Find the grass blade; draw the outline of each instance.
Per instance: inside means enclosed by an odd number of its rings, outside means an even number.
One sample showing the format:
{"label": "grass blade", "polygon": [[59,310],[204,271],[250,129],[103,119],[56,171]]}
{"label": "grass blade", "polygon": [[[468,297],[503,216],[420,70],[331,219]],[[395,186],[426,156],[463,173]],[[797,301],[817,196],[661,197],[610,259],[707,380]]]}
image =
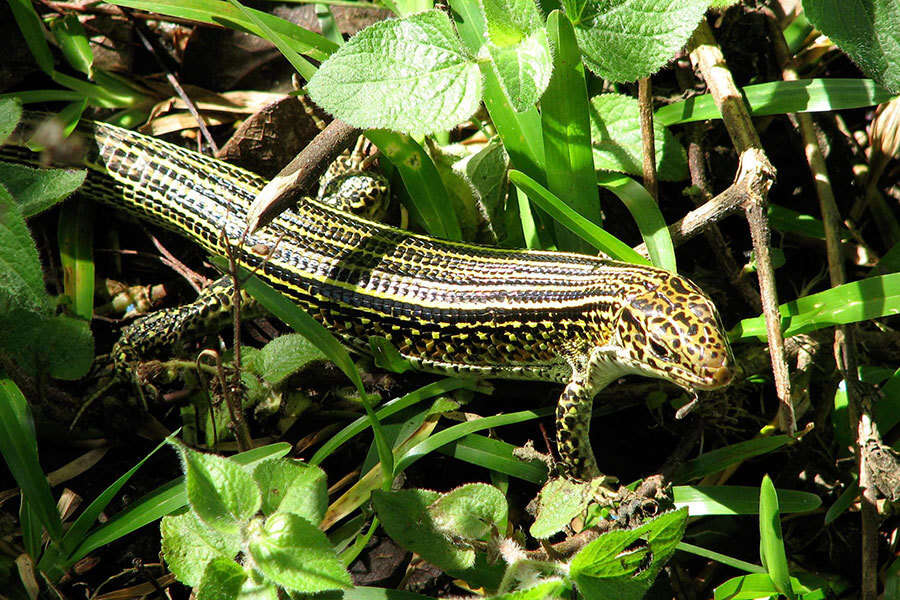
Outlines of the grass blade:
{"label": "grass blade", "polygon": [[[399,412],[413,405],[436,396],[445,394],[458,389],[478,390],[478,383],[473,380],[457,378],[447,378],[419,388],[401,397],[388,402],[376,412],[377,418],[382,421]],[[345,443],[369,427],[368,417],[360,417],[345,427],[321,446],[308,462],[313,465],[318,465]]]}
{"label": "grass blade", "polygon": [[[881,276],[873,277],[842,285],[783,304],[779,308],[782,317],[782,331],[786,337],[817,330],[826,327],[874,319],[900,313],[900,272]],[[729,332],[729,338],[733,341],[756,337],[763,342],[767,339],[764,318],[760,317],[745,319]]]}
{"label": "grass blade", "polygon": [[[119,491],[130,479],[139,468],[174,436],[176,432],[161,442],[142,459],[103,491],[91,503],[79,516],[67,531],[61,544],[64,550],[71,551],[77,547],[86,535],[90,528]],[[65,566],[66,568],[77,561],[70,559]]]}
{"label": "grass blade", "polygon": [[460,240],[462,236],[457,216],[453,211],[443,182],[431,158],[419,144],[409,136],[384,130],[369,130],[366,135],[396,167],[402,178],[413,204],[409,208],[420,217],[425,229],[434,236],[451,240]]}
{"label": "grass blade", "polygon": [[437,451],[460,460],[483,467],[491,471],[508,475],[536,484],[541,484],[547,480],[548,469],[546,465],[537,461],[526,462],[518,459],[512,454],[516,447],[511,444],[476,434],[471,434],[442,447]]}
{"label": "grass blade", "polygon": [[673,243],[664,219],[656,201],[642,185],[629,177],[610,173],[605,173],[597,176],[598,184],[611,191],[623,202],[635,221],[648,250],[652,264],[672,272],[677,272],[677,267]]}
{"label": "grass blade", "polygon": [[729,466],[773,451],[785,445],[791,441],[790,435],[778,435],[767,437],[761,437],[738,443],[708,452],[694,459],[685,462],[672,474],[671,480],[676,483],[684,482],[722,471]]}
{"label": "grass blade", "polygon": [[525,191],[529,198],[556,220],[561,223],[596,248],[614,259],[639,264],[650,264],[647,260],[628,246],[607,232],[578,213],[530,177],[519,171],[512,170],[509,174],[510,180],[518,187]]}
{"label": "grass blade", "polygon": [[[113,0],[109,3],[226,27],[265,37],[264,33],[254,22],[249,19],[236,7],[223,0]],[[253,9],[248,9],[269,28],[284,38],[287,44],[294,50],[304,55],[319,61],[323,60],[337,49],[338,45],[322,36],[302,28],[284,19]]]}
{"label": "grass blade", "polygon": [[518,423],[547,416],[554,413],[555,407],[547,407],[534,411],[523,411],[486,417],[452,426],[433,435],[411,448],[398,460],[395,470],[395,475],[400,473],[422,457],[452,442],[460,439],[470,434],[489,428]]}
{"label": "grass blade", "polygon": [[59,541],[62,537],[62,524],[50,486],[39,462],[37,444],[32,415],[26,400],[15,383],[4,374],[0,374],[0,452],[23,495],[23,502],[28,502],[28,508],[54,541]]}
{"label": "grass blade", "polygon": [[70,298],[72,314],[87,320],[92,319],[94,304],[93,220],[94,207],[90,200],[80,198],[62,205],[59,217],[58,237],[61,265],[63,272],[63,283],[64,293]]}
{"label": "grass blade", "polygon": [[[597,224],[602,223],[602,213],[599,201],[591,145],[591,136],[588,99],[584,68],[571,21],[556,9],[550,15],[547,21],[549,40],[555,51],[553,70],[549,84],[541,100],[541,120],[547,187],[552,192],[589,220]],[[555,228],[558,246],[561,250],[586,251],[587,244],[557,221]]]}
{"label": "grass blade", "polygon": [[231,5],[239,9],[244,16],[260,30],[262,37],[275,45],[282,54],[292,65],[299,74],[308,82],[316,71],[316,67],[302,57],[291,45],[287,40],[267,25],[255,12],[248,8],[243,6],[238,0],[229,0]]}
{"label": "grass blade", "polygon": [[46,73],[51,75],[54,71],[54,60],[45,36],[45,31],[42,22],[30,0],[9,0],[9,5],[14,18],[37,64]]}
{"label": "grass blade", "polygon": [[[791,81],[778,81],[742,87],[742,92],[753,116],[806,112],[830,111],[876,105],[891,99],[894,95],[870,79],[836,79],[814,79]],[[660,108],[655,114],[655,120],[666,126],[697,121],[722,118],[710,94],[706,94]]]}
{"label": "grass blade", "polygon": [[[691,516],[718,515],[743,515],[760,513],[758,488],[751,486],[674,486],[673,490],[676,507],[688,506]],[[809,512],[821,507],[821,499],[814,494],[795,490],[777,490],[777,498],[782,512],[789,513]]]}
{"label": "grass blade", "polygon": [[691,544],[684,542],[679,542],[677,549],[722,563],[737,569],[753,573],[765,574],[766,572],[764,567],[750,563],[734,558]]}
{"label": "grass blade", "polygon": [[769,475],[765,475],[760,487],[759,502],[760,550],[761,560],[777,589],[789,598],[794,599],[781,528],[778,496]]}

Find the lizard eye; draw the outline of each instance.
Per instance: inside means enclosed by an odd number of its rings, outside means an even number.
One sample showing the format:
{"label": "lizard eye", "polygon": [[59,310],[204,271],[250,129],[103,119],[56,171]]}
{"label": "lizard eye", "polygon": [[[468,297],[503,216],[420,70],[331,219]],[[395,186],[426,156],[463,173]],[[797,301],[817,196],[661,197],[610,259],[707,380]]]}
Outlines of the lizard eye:
{"label": "lizard eye", "polygon": [[672,357],[671,353],[667,347],[661,343],[650,338],[649,343],[650,349],[653,355],[660,359],[667,361],[671,361]]}

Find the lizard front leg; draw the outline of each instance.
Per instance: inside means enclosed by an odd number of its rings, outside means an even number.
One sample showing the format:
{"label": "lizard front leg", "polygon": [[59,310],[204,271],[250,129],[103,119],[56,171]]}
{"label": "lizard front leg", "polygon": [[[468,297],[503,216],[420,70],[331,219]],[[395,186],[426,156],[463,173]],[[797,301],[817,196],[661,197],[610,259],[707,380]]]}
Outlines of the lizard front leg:
{"label": "lizard front leg", "polygon": [[566,478],[587,481],[601,476],[590,442],[589,430],[594,396],[597,390],[591,383],[589,378],[573,377],[561,394],[556,410],[557,446],[561,461],[560,466],[561,474]]}

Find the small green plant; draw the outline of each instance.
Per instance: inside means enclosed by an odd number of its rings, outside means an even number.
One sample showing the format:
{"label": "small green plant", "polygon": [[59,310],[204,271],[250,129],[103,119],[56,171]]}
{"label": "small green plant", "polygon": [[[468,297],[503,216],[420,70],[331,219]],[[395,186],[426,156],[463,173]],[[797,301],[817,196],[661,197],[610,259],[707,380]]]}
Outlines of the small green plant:
{"label": "small green plant", "polygon": [[323,519],[327,505],[326,474],[319,468],[285,458],[263,460],[251,470],[223,457],[201,453],[176,444],[185,469],[188,509],[180,514],[163,517],[161,524],[163,555],[171,571],[184,583],[195,587],[198,600],[227,600],[252,597],[277,598],[277,589],[307,594],[351,587],[350,576],[325,534],[317,527]]}

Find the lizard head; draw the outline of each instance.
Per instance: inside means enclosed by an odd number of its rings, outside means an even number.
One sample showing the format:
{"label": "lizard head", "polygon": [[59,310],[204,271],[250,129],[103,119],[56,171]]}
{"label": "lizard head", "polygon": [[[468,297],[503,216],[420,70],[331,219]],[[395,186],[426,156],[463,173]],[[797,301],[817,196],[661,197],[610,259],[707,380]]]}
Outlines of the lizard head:
{"label": "lizard head", "polygon": [[688,390],[711,390],[727,386],[734,376],[735,366],[734,357],[720,318],[712,301],[694,284],[685,278],[665,271],[659,271],[660,277],[658,282],[628,297],[617,318],[615,335],[618,348],[622,349],[617,361],[632,371],[645,375],[669,380]]}

